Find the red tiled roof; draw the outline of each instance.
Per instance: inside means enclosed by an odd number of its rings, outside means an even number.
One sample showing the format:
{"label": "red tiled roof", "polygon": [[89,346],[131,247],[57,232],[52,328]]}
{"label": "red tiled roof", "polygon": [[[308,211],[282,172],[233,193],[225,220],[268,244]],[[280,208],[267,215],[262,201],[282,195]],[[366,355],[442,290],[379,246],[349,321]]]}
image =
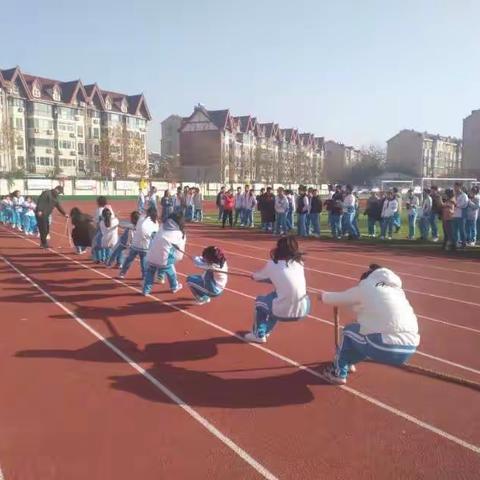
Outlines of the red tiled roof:
{"label": "red tiled roof", "polygon": [[129,103],[128,113],[135,115],[141,115],[150,121],[151,117],[143,94],[131,96],[115,92],[100,90],[96,84],[91,84],[84,87],[80,80],[64,82],[52,79],[26,74],[22,74],[18,66],[10,69],[0,70],[0,83],[5,83],[5,81],[12,81],[19,77],[25,89],[25,92],[30,99],[33,83],[36,81],[41,92],[41,99],[51,101],[53,101],[52,90],[55,85],[58,85],[62,93],[62,102],[67,104],[71,103],[76,95],[80,92],[87,102],[91,101],[95,95],[98,95],[98,101],[97,106],[104,110],[104,96],[111,95],[113,108],[121,113],[121,103],[124,98]]}

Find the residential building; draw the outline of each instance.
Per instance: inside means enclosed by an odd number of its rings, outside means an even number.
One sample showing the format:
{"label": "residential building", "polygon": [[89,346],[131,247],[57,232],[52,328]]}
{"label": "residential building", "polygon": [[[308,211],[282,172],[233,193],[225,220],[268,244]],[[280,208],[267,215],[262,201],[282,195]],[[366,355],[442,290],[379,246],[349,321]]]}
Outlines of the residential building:
{"label": "residential building", "polygon": [[96,84],[84,86],[80,80],[64,82],[23,73],[19,67],[0,71],[0,170],[4,172],[16,170],[39,174],[62,174],[66,176],[107,175],[115,173],[116,177],[139,176],[147,172],[146,135],[146,126],[151,117],[143,94],[130,96],[100,89]]}
{"label": "residential building", "polygon": [[361,152],[352,146],[347,146],[341,143],[330,140],[325,142],[324,147],[324,166],[325,176],[331,181],[342,181],[350,169],[361,160]]}
{"label": "residential building", "polygon": [[160,153],[151,151],[148,155],[149,172],[150,176],[154,176],[159,175],[160,171],[161,171],[162,161],[162,157]]}
{"label": "residential building", "polygon": [[391,170],[407,173],[413,176],[420,177],[446,177],[456,175],[461,171],[462,165],[462,143],[460,139],[411,130],[403,130],[387,141],[387,152],[386,161],[387,167]]}
{"label": "residential building", "polygon": [[476,110],[473,110],[470,115],[463,120],[463,146],[462,169],[465,176],[480,178],[480,109]]}
{"label": "residential building", "polygon": [[319,183],[322,176],[324,140],[309,133],[300,133],[296,128],[282,129],[275,123],[260,123],[254,116],[232,116],[229,110],[208,110],[201,105],[197,105],[192,115],[184,120],[180,129],[180,160],[183,173],[182,178],[187,181],[201,181],[237,183],[246,182],[285,183]]}
{"label": "residential building", "polygon": [[161,122],[161,154],[164,158],[169,159],[176,157],[180,154],[180,127],[182,126],[183,118],[177,115],[171,115]]}

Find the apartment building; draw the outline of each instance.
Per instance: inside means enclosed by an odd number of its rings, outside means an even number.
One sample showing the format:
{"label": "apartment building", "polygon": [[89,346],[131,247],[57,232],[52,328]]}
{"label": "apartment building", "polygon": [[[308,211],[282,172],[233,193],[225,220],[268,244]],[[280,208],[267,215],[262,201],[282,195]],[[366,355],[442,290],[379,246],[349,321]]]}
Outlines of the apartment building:
{"label": "apartment building", "polygon": [[100,89],[97,84],[85,85],[79,80],[64,82],[23,73],[19,67],[0,71],[0,171],[22,170],[27,173],[48,174],[62,174],[66,176],[106,175],[127,176],[141,176],[148,170],[146,147],[146,126],[151,117],[143,94],[130,96]]}
{"label": "apartment building", "polygon": [[180,134],[179,130],[182,125],[183,119],[181,116],[175,115],[171,115],[161,122],[161,155],[166,159],[171,159],[178,156],[180,152]]}
{"label": "apartment building", "polygon": [[326,177],[331,181],[342,181],[345,176],[352,167],[361,160],[361,152],[352,146],[348,146],[341,143],[330,140],[325,142],[324,149],[325,152],[324,157],[324,169]]}
{"label": "apartment building", "polygon": [[462,169],[465,175],[469,177],[475,177],[480,178],[480,110],[473,110],[470,115],[463,120],[463,155],[462,162],[463,166]]}
{"label": "apartment building", "polygon": [[403,130],[387,141],[387,153],[386,160],[388,168],[392,170],[397,170],[418,177],[445,177],[458,175],[462,168],[462,144],[461,140],[457,138],[431,134],[427,132],[420,132],[413,130]]}
{"label": "apartment building", "polygon": [[291,183],[319,183],[322,176],[324,139],[309,133],[300,133],[296,128],[282,129],[275,123],[260,123],[255,116],[232,116],[229,109],[219,110],[207,110],[203,105],[197,105],[190,117],[185,118],[180,129],[180,159],[184,180],[189,181]]}

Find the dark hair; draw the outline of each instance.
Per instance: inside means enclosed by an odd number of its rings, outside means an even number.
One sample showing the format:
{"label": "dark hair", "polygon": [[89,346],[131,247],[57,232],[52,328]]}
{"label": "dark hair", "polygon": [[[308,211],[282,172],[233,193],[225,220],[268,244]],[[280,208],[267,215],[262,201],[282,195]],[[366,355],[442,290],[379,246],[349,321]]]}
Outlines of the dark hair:
{"label": "dark hair", "polygon": [[218,264],[222,268],[226,261],[223,251],[219,248],[214,246],[207,246],[202,252],[202,257],[209,263]]}
{"label": "dark hair", "polygon": [[182,233],[183,239],[185,236],[185,220],[183,214],[179,213],[173,213],[169,215],[168,219],[173,221],[178,225],[179,229]]}
{"label": "dark hair", "polygon": [[158,215],[157,210],[154,206],[150,206],[147,210],[145,215],[151,219],[153,223],[157,223]]}
{"label": "dark hair", "polygon": [[108,228],[112,227],[111,226],[111,223],[112,213],[110,209],[106,208],[104,208],[102,212],[102,217],[104,221],[105,226]]}
{"label": "dark hair", "polygon": [[363,273],[362,274],[360,278],[361,281],[367,278],[368,278],[368,276],[376,270],[383,268],[383,267],[377,264],[370,264],[369,266],[369,270]]}
{"label": "dark hair", "polygon": [[71,220],[74,225],[79,221],[80,217],[82,214],[81,210],[77,207],[73,207],[70,212],[70,216]]}
{"label": "dark hair", "polygon": [[447,199],[452,199],[455,195],[454,191],[452,191],[454,190],[449,188],[445,190],[445,195]]}
{"label": "dark hair", "polygon": [[280,238],[277,242],[276,247],[270,252],[270,256],[274,263],[278,263],[279,260],[285,260],[287,263],[291,261],[302,262],[303,253],[300,252],[298,248],[298,243],[294,235],[291,235]]}
{"label": "dark hair", "polygon": [[106,197],[104,196],[99,196],[96,201],[98,206],[101,207],[105,207],[107,205],[108,201]]}
{"label": "dark hair", "polygon": [[131,211],[130,217],[131,223],[135,226],[137,223],[140,217],[140,215],[138,211],[133,211],[132,213]]}

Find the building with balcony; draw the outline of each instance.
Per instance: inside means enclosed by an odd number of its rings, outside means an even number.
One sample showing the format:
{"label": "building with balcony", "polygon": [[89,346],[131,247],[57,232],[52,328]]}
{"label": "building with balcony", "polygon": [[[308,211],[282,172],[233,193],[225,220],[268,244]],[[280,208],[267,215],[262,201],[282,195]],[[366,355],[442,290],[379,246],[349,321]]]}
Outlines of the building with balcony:
{"label": "building with balcony", "polygon": [[184,119],[180,128],[180,161],[182,169],[182,178],[187,181],[238,183],[248,182],[283,183],[311,183],[318,184],[322,178],[324,141],[310,133],[300,133],[296,128],[282,129],[275,123],[260,123],[255,116],[232,116],[229,109],[219,110],[207,110],[203,105],[197,105],[191,115]]}
{"label": "building with balcony", "polygon": [[427,132],[418,132],[414,130],[403,130],[387,141],[387,146],[386,163],[389,170],[406,173],[416,177],[446,177],[458,175],[462,168],[462,143],[460,139],[438,135],[434,135]]}
{"label": "building with balcony", "polygon": [[0,71],[0,171],[22,170],[27,173],[48,174],[62,174],[66,176],[109,175],[113,172],[118,176],[144,175],[148,168],[146,146],[146,126],[151,117],[143,94],[130,96],[100,89],[96,84],[85,85],[79,80],[64,82],[26,74],[18,67]]}

